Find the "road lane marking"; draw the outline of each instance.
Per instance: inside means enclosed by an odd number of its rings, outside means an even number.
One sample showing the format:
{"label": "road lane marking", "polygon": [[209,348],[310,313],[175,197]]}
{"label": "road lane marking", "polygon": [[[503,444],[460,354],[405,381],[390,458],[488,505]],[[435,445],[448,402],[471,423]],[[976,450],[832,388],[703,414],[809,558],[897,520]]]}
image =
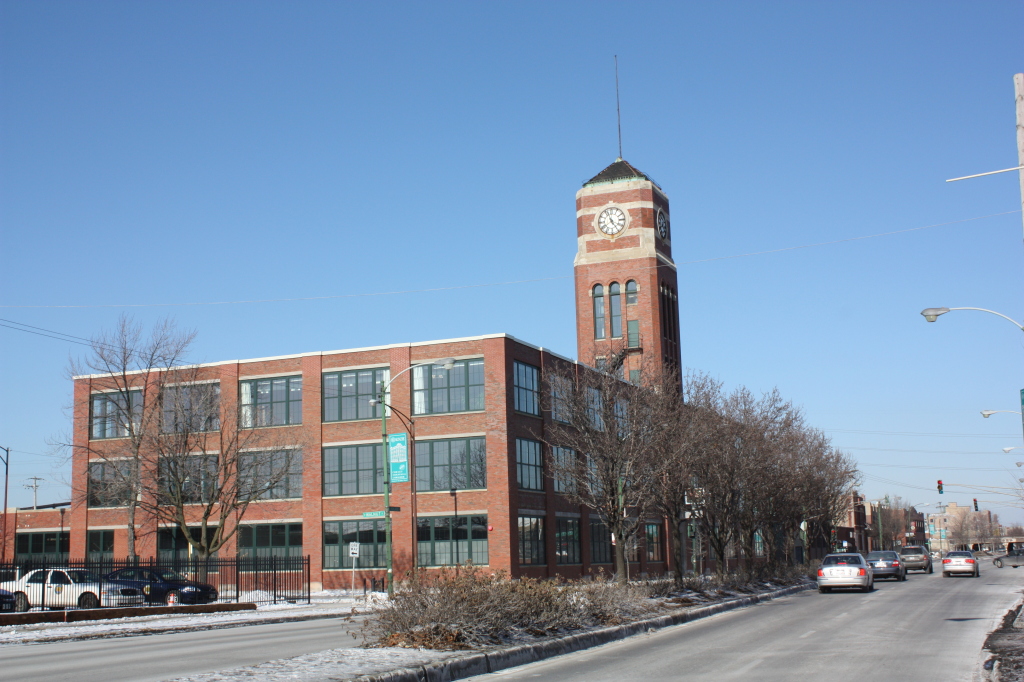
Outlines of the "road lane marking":
{"label": "road lane marking", "polygon": [[798,637],[801,639],[805,638],[816,632],[815,630],[812,630],[807,632],[800,636]]}
{"label": "road lane marking", "polygon": [[751,670],[762,663],[764,660],[763,658],[759,658],[752,661],[746,665],[736,670],[731,672],[732,675],[739,675],[747,672]]}

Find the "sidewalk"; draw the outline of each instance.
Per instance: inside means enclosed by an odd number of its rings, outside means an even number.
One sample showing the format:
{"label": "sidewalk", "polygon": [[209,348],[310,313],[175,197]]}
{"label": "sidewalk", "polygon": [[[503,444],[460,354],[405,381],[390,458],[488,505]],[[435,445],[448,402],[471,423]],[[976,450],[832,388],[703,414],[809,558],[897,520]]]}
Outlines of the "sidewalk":
{"label": "sidewalk", "polygon": [[380,593],[371,593],[364,599],[362,592],[354,593],[344,590],[327,590],[311,594],[311,604],[291,604],[261,605],[255,611],[203,614],[158,614],[108,620],[82,621],[74,624],[58,623],[44,623],[0,627],[0,645],[40,643],[188,631],[290,621],[343,617],[364,612],[376,601],[385,597]]}

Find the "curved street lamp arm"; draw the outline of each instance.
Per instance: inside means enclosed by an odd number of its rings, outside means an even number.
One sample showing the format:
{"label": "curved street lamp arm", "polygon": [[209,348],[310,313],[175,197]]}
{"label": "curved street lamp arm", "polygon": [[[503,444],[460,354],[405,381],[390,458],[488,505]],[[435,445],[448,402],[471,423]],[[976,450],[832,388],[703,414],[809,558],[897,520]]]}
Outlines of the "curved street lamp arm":
{"label": "curved street lamp arm", "polygon": [[1006,315],[992,310],[974,307],[955,307],[948,310],[973,310],[987,312],[999,316],[1011,322],[1024,333],[1024,326]]}

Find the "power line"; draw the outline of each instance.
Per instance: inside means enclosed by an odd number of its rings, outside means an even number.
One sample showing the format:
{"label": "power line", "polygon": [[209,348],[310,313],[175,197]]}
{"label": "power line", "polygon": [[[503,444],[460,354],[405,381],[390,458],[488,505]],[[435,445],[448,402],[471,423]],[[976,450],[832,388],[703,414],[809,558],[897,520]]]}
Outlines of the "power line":
{"label": "power line", "polygon": [[1020,433],[1010,434],[993,434],[989,433],[981,434],[953,433],[927,432],[906,432],[863,430],[837,429],[821,429],[829,433],[843,433],[858,434],[881,435],[935,437],[975,437],[998,438],[1016,438]]}
{"label": "power line", "polygon": [[[890,452],[913,453],[936,454],[963,455],[992,455],[1001,454],[997,452],[981,451],[944,451],[925,449],[905,449],[883,448],[843,446],[834,446],[840,450]],[[1001,456],[1007,454],[1002,452]]]}
{"label": "power line", "polygon": [[[56,305],[16,305],[0,304],[0,308],[39,309],[127,308],[201,306],[311,301],[384,296],[418,293],[430,293],[488,287],[513,285],[569,279],[575,275],[558,276],[499,282],[416,289],[390,291],[287,298],[220,301],[164,303]],[[1010,211],[887,232],[789,247],[682,262],[675,266],[691,265],[731,259],[742,258],[838,244],[923,230],[1007,215],[1020,212],[1020,209]],[[660,264],[646,269],[654,269],[665,266]]]}

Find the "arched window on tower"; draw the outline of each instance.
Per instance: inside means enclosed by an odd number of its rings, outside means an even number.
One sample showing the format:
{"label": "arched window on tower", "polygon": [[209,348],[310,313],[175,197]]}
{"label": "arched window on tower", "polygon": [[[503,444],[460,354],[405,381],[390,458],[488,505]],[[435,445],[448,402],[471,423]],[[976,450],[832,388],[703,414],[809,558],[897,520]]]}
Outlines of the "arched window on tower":
{"label": "arched window on tower", "polygon": [[611,338],[619,338],[622,336],[622,311],[620,289],[619,283],[615,282],[609,286],[609,297],[611,324]]}
{"label": "arched window on tower", "polygon": [[604,290],[602,285],[598,284],[593,287],[594,334],[594,339],[601,339],[605,338],[605,319]]}
{"label": "arched window on tower", "polygon": [[637,283],[633,280],[629,280],[626,284],[626,304],[629,305],[636,304],[638,300],[638,288]]}

